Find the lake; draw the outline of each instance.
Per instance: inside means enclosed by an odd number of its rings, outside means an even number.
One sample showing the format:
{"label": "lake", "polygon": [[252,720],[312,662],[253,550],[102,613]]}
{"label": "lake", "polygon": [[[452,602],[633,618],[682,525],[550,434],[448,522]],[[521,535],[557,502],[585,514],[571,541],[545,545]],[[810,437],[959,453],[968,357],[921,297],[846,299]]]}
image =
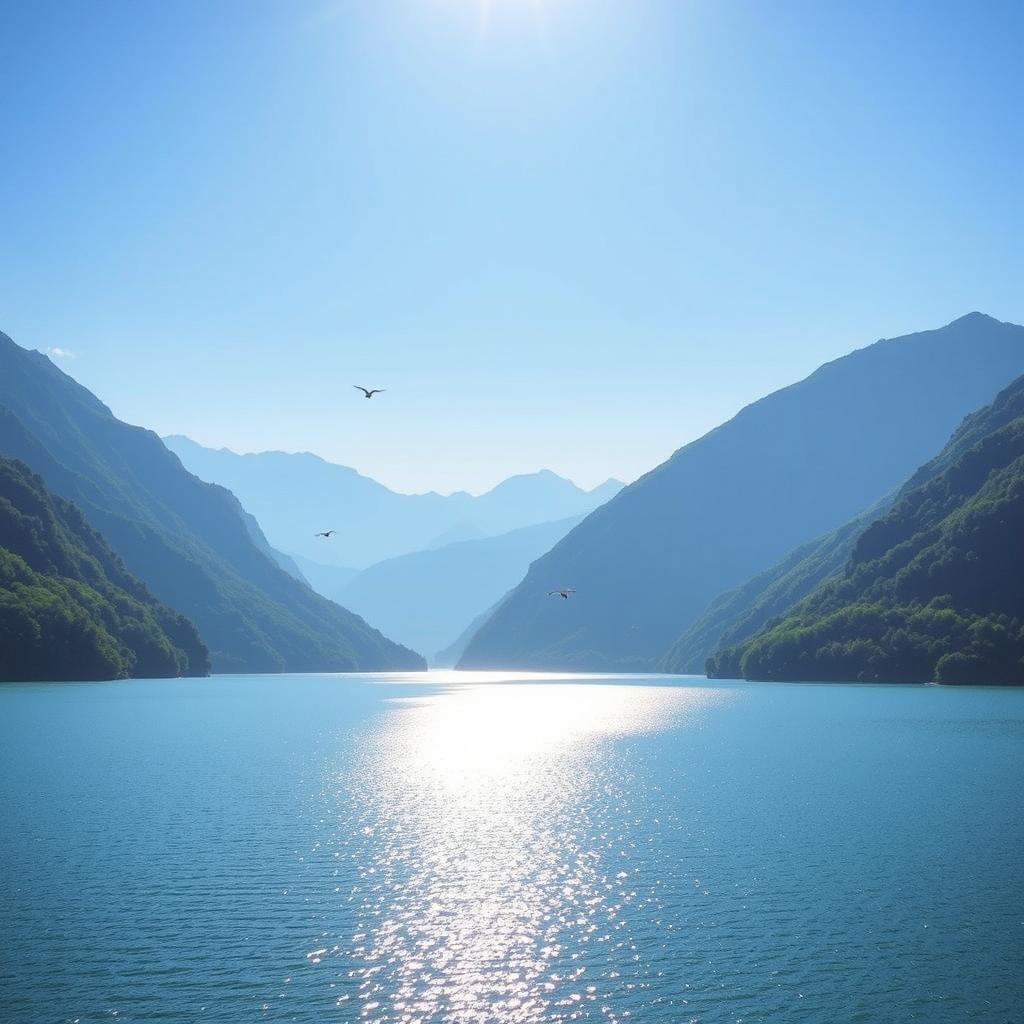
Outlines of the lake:
{"label": "lake", "polygon": [[210,679],[0,686],[0,1020],[7,1022],[247,1021],[484,1022],[931,1022],[1024,1020],[1024,690],[894,686],[709,683],[702,678],[438,673],[400,676],[223,676]]}

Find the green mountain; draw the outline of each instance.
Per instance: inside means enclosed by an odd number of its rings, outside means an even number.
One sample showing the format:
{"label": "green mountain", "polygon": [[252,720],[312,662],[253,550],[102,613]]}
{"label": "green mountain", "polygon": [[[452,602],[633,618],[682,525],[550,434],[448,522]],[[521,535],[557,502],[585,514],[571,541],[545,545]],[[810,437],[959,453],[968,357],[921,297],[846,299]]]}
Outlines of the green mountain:
{"label": "green mountain", "polygon": [[[592,513],[531,567],[524,580],[473,637],[459,665],[466,668],[506,667],[593,670],[650,670],[716,597],[775,565],[796,547],[836,529],[898,486],[942,445],[965,415],[988,401],[1024,370],[1024,328],[973,313],[937,330],[881,341],[824,365],[804,380],[748,406],[728,422],[685,447]],[[576,586],[572,600],[553,602],[544,596],[550,588]]]}
{"label": "green mountain", "polygon": [[843,575],[826,582],[791,610],[742,644],[716,653],[708,662],[708,675],[762,679],[976,683],[1024,683],[1024,376],[1000,393],[993,404],[965,420],[938,457],[920,469],[899,492],[891,510],[860,533]]}
{"label": "green mountain", "polygon": [[128,573],[122,562],[74,505],[48,492],[42,480],[19,461],[0,457],[0,679],[11,681],[161,677],[208,674],[209,655],[193,624],[155,599],[142,583]]}
{"label": "green mountain", "polygon": [[701,617],[683,633],[657,665],[662,672],[704,674],[708,656],[718,649],[736,645],[759,631],[766,623],[787,611],[825,580],[843,570],[862,531],[890,508],[895,498],[894,492],[843,526],[796,549],[780,563],[754,577],[742,586],[715,599]]}
{"label": "green mountain", "polygon": [[129,571],[143,581],[157,598],[191,618],[210,649],[215,671],[328,671],[423,668],[420,656],[389,641],[358,617],[332,603],[281,568],[267,550],[265,538],[252,539],[257,529],[231,492],[190,475],[154,433],[119,421],[98,399],[37,352],[28,352],[0,333],[0,453],[19,458],[43,477],[50,490],[75,503],[123,560]]}

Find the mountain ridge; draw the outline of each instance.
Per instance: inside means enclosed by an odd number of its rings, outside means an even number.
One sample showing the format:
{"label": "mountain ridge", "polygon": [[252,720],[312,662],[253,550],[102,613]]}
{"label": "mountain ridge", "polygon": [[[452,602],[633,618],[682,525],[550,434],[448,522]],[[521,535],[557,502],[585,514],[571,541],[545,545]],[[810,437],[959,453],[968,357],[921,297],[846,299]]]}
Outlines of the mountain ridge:
{"label": "mountain ridge", "polygon": [[[727,422],[686,445],[591,514],[533,566],[522,583],[476,633],[459,663],[460,667],[649,671],[714,598],[775,564],[796,547],[839,526],[898,485],[942,443],[966,412],[981,405],[1024,369],[1024,328],[980,314],[969,314],[941,328],[876,342],[825,364],[803,379],[748,405]],[[577,586],[576,597],[553,612],[540,598],[549,588],[569,584]]]}
{"label": "mountain ridge", "polygon": [[[590,511],[622,485],[611,479],[588,491],[548,470],[516,475],[475,496],[461,490],[445,496],[433,491],[419,494],[402,494],[355,470],[308,453],[295,455],[278,452],[239,454],[225,448],[209,449],[180,434],[168,435],[164,441],[196,476],[228,487],[256,517],[274,548],[321,563],[363,569],[393,557],[426,549],[455,527],[492,536]],[[315,537],[316,532],[330,528],[339,531],[327,544]]]}

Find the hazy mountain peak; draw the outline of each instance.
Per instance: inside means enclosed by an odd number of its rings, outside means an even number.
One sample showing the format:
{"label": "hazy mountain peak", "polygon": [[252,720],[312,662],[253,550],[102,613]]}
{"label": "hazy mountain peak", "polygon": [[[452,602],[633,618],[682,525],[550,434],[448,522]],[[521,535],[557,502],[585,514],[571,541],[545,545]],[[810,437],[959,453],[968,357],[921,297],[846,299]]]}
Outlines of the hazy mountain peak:
{"label": "hazy mountain peak", "polygon": [[591,489],[588,493],[594,496],[601,495],[607,499],[613,496],[625,487],[625,483],[613,477],[610,477],[600,484]]}
{"label": "hazy mountain peak", "polygon": [[573,482],[555,473],[549,469],[543,468],[532,472],[515,474],[500,482],[484,494],[492,493],[502,488],[517,487],[526,487],[536,484],[566,486],[579,490]]}
{"label": "hazy mountain peak", "polygon": [[993,324],[1003,324],[1007,322],[1000,321],[988,314],[978,311],[972,311],[952,321],[946,326],[963,325],[969,325],[974,323],[987,322]]}

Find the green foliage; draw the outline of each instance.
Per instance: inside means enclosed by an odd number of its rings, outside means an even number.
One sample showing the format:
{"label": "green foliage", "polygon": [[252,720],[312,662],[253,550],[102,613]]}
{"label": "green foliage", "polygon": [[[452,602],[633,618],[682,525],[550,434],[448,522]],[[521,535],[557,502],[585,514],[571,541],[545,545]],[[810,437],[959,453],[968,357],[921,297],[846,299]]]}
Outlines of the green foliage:
{"label": "green foliage", "polygon": [[711,660],[710,675],[761,679],[787,679],[797,681],[844,680],[874,682],[1024,683],[1024,633],[1020,620],[1006,615],[981,616],[941,607],[945,597],[929,604],[890,607],[877,603],[854,603],[819,619],[791,615],[742,646],[717,653]]}
{"label": "green foliage", "polygon": [[118,557],[86,522],[77,507],[49,493],[41,480],[18,461],[0,457],[0,680],[49,680],[202,675],[210,671],[207,652],[191,622],[156,601],[139,581],[129,575]]}
{"label": "green foliage", "polygon": [[768,679],[896,681],[932,681],[956,683],[1024,683],[1024,381],[1022,377],[999,396],[993,405],[968,418],[939,456],[912,478],[889,513],[871,524],[858,538],[843,576],[829,581],[752,638],[714,654],[708,661],[708,675]]}

